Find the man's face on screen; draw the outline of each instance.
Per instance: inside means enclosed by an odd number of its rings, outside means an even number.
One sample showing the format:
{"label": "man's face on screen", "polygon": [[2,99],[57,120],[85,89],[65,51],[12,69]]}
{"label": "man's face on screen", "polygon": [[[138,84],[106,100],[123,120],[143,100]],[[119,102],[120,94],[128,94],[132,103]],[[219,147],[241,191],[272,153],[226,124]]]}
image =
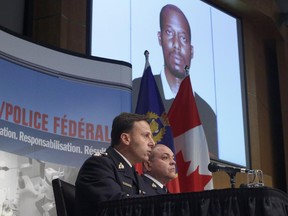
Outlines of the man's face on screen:
{"label": "man's face on screen", "polygon": [[186,65],[190,68],[191,61],[193,52],[193,48],[191,44],[191,39],[189,25],[187,21],[183,15],[179,12],[171,9],[172,10],[166,10],[163,20],[163,24],[161,30],[158,35],[160,45],[162,46],[164,58],[165,70],[167,70],[176,77],[183,79],[185,76],[185,71],[184,69]]}

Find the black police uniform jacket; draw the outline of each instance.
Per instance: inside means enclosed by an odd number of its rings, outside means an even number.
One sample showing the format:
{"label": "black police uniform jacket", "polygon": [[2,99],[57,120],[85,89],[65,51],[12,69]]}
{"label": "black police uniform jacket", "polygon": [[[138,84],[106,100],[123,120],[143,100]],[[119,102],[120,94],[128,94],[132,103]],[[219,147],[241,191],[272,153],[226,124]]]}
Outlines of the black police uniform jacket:
{"label": "black police uniform jacket", "polygon": [[148,177],[144,175],[141,175],[142,178],[144,182],[144,191],[145,191],[147,195],[156,195],[167,194],[168,192],[168,191],[162,188],[156,183],[151,179]]}
{"label": "black police uniform jacket", "polygon": [[143,181],[140,176],[137,175],[134,169],[130,167],[126,161],[111,147],[109,147],[106,152],[100,155],[94,155],[86,160],[80,169],[75,183],[76,209],[77,215],[89,216],[96,215],[96,213],[100,203],[104,201],[121,199],[131,197],[141,196],[146,193],[143,190]]}

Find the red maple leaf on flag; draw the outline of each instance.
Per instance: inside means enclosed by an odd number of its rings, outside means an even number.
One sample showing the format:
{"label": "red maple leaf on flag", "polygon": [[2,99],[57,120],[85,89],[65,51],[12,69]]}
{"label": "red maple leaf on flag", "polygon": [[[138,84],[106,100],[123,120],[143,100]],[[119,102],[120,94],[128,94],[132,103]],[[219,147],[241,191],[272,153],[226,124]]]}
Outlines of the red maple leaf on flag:
{"label": "red maple leaf on flag", "polygon": [[185,162],[183,156],[182,151],[181,151],[176,154],[177,165],[179,167],[181,167],[181,170],[178,170],[179,185],[180,187],[181,192],[185,192],[194,191],[194,192],[199,191],[203,191],[207,183],[212,179],[212,175],[201,175],[199,172],[199,166],[197,166],[196,170],[194,170],[191,174],[187,175],[189,166],[190,166],[191,161]]}
{"label": "red maple leaf on flag", "polygon": [[168,113],[169,120],[174,138],[174,143],[176,155],[176,161],[178,169],[178,179],[180,192],[192,192],[213,189],[212,173],[208,169],[208,165],[210,161],[208,148],[205,134],[203,129],[194,97],[189,74],[182,82],[179,90],[174,100]]}

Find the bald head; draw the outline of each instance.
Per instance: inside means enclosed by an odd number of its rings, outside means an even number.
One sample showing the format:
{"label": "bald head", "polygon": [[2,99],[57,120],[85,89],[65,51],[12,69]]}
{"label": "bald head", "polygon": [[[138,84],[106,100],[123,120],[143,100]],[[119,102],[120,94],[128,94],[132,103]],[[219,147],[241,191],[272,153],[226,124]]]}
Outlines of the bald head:
{"label": "bald head", "polygon": [[171,150],[170,148],[163,144],[157,144],[152,150],[148,162],[144,162],[144,172],[150,175],[159,181],[164,185],[174,178],[176,177],[176,163],[174,159],[174,154]]}

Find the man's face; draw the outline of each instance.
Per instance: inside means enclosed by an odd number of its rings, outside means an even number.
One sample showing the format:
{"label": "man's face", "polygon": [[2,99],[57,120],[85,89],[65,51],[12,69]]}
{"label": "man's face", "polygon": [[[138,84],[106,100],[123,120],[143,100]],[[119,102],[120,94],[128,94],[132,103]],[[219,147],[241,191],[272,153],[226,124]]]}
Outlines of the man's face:
{"label": "man's face", "polygon": [[185,78],[185,71],[184,69],[186,65],[190,68],[191,60],[193,56],[193,48],[191,44],[190,37],[190,31],[189,26],[183,15],[178,12],[173,10],[166,11],[163,21],[162,31],[158,33],[159,42],[162,47],[164,58],[165,70],[169,72],[176,77],[181,79]]}
{"label": "man's face", "polygon": [[153,156],[151,160],[149,162],[150,172],[151,176],[152,176],[157,179],[161,182],[165,184],[167,182],[175,178],[176,176],[176,163],[174,159],[174,155],[172,151],[168,147],[161,144],[157,144],[153,150]]}
{"label": "man's face", "polygon": [[152,149],[155,145],[155,143],[153,139],[151,130],[149,124],[145,121],[134,122],[134,126],[132,130],[129,134],[130,140],[130,151],[133,158],[134,156],[134,162],[141,162],[146,161],[148,160],[151,153]]}

